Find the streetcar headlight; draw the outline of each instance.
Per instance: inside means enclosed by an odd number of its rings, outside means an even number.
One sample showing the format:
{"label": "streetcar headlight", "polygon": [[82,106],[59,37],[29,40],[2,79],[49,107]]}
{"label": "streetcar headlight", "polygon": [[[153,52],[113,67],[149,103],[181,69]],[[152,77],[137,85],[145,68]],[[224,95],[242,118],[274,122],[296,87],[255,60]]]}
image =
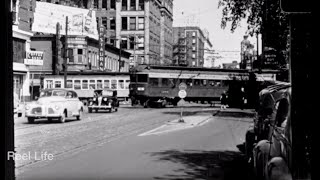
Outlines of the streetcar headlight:
{"label": "streetcar headlight", "polygon": [[55,106],[55,108],[57,111],[60,107],[59,106]]}
{"label": "streetcar headlight", "polygon": [[107,101],[107,98],[103,98],[103,101]]}
{"label": "streetcar headlight", "polygon": [[96,101],[96,98],[93,98],[93,101]]}

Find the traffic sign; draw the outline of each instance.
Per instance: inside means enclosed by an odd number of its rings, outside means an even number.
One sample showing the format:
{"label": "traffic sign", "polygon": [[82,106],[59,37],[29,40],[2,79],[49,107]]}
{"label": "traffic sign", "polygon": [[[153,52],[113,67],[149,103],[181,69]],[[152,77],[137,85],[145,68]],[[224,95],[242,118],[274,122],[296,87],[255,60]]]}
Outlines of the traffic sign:
{"label": "traffic sign", "polygon": [[187,87],[186,83],[182,82],[179,84],[179,90],[186,90],[187,88]]}
{"label": "traffic sign", "polygon": [[178,94],[178,96],[182,99],[186,97],[187,96],[187,92],[184,90],[180,90]]}

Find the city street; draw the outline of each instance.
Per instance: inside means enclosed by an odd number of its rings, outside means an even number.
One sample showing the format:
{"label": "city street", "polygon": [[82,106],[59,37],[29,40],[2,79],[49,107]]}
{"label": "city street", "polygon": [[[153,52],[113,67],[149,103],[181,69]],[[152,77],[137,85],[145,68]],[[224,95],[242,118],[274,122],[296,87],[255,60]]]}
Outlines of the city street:
{"label": "city street", "polygon": [[[88,114],[86,110],[81,121],[71,119],[62,124],[58,122],[49,123],[45,120],[39,120],[29,125],[24,117],[15,120],[15,145],[17,154],[30,153],[32,158],[25,160],[16,160],[16,173],[17,179],[191,179],[234,179],[235,175],[239,179],[248,179],[246,161],[236,146],[244,142],[245,132],[250,124],[252,115],[252,110],[227,109],[222,111],[217,107],[209,107],[209,105],[188,104],[183,110],[184,123],[179,122],[180,112],[180,107],[154,108],[132,107],[128,105],[122,105],[117,112],[110,113],[102,112]],[[38,158],[45,153],[52,154],[53,160]],[[33,154],[37,153],[38,157]]]}

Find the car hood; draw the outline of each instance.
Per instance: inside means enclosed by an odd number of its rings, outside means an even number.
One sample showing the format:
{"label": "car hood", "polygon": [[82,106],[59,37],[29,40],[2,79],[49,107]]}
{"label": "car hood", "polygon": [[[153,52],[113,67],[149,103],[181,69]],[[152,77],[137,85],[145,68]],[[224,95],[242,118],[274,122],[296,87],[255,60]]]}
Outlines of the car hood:
{"label": "car hood", "polygon": [[52,103],[65,101],[65,98],[63,97],[53,96],[55,97],[42,97],[38,99],[35,103],[36,104],[47,104]]}

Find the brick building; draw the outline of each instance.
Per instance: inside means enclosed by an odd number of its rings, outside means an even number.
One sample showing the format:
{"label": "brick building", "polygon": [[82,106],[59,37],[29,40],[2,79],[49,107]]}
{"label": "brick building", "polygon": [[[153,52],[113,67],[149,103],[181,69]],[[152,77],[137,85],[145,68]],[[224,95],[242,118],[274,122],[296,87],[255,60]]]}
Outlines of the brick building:
{"label": "brick building", "polygon": [[105,36],[106,42],[119,48],[121,47],[132,54],[131,61],[131,65],[144,64],[171,64],[172,57],[173,33],[172,27],[173,19],[173,0],[51,0],[51,2],[70,6],[74,6],[88,9],[93,8],[96,12],[97,17],[96,21],[104,26],[106,30]]}
{"label": "brick building", "polygon": [[208,38],[204,36],[203,32],[202,31],[199,27],[192,26],[189,26],[185,27],[173,27],[173,33],[174,31],[173,40],[173,64],[175,65],[184,66],[199,67],[203,67],[204,65],[204,59],[205,43],[211,44]]}

